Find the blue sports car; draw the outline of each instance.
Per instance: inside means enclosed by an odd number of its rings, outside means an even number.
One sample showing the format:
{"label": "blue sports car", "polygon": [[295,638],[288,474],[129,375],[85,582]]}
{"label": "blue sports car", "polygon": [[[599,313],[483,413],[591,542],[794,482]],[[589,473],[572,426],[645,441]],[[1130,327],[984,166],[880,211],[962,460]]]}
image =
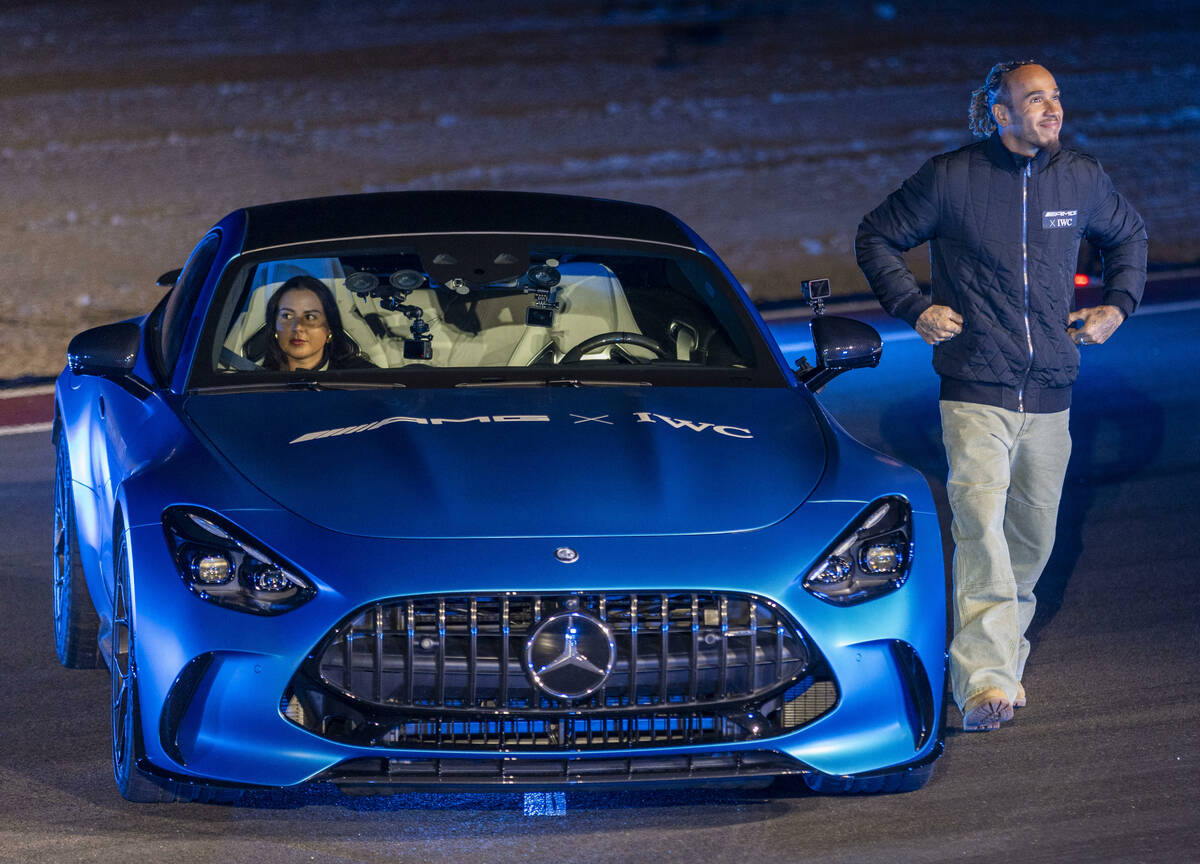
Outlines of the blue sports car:
{"label": "blue sports car", "polygon": [[878,363],[880,338],[867,324],[827,315],[813,319],[816,364],[790,369],[745,293],[711,249],[679,219],[651,206],[566,196],[492,192],[361,194],[248,207],[227,215],[200,240],[183,268],[160,278],[168,293],[148,316],[84,331],[72,340],[55,404],[54,608],[57,655],[65,666],[110,668],[113,772],[121,794],[132,801],[211,800],[248,788],[331,782],[348,791],[580,788],[714,782],[761,784],[789,774],[824,792],[902,791],[923,786],[941,749],[946,611],[941,537],[929,487],[918,473],[853,441],[825,412],[813,394],[841,371]]}

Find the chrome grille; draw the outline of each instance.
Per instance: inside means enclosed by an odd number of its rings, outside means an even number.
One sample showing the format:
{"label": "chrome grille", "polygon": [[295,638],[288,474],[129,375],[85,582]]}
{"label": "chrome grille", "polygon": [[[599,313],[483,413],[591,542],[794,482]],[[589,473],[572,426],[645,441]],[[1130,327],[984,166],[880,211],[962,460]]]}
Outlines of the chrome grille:
{"label": "chrome grille", "polygon": [[[404,598],[365,607],[334,630],[295,677],[281,707],[290,720],[330,738],[379,746],[406,747],[457,747],[482,750],[655,746],[738,740],[793,728],[825,712],[836,700],[836,690],[819,674],[819,660],[788,616],[773,603],[749,594],[675,593],[441,596]],[[617,649],[611,673],[601,688],[578,700],[556,697],[536,686],[524,663],[526,642],[545,620],[564,611],[577,611],[605,624]]]}

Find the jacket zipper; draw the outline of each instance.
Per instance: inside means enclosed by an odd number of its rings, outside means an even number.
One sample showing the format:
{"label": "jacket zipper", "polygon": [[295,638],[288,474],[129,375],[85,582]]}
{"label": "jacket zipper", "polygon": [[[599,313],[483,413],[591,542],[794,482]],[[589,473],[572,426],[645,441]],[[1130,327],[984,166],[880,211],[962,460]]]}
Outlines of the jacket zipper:
{"label": "jacket zipper", "polygon": [[1030,320],[1030,292],[1028,270],[1028,250],[1027,246],[1028,234],[1028,181],[1031,175],[1031,161],[1025,165],[1022,175],[1022,255],[1024,295],[1024,318],[1028,364],[1022,383],[1018,390],[1018,411],[1023,413],[1025,409],[1024,404],[1024,391],[1033,363],[1033,347]]}

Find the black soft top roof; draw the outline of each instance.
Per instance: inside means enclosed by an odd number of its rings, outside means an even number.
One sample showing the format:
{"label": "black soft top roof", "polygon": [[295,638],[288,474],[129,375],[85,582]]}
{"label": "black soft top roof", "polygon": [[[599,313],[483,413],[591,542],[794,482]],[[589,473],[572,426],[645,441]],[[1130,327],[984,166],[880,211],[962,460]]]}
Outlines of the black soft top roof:
{"label": "black soft top roof", "polygon": [[246,230],[242,248],[246,251],[287,244],[363,236],[453,232],[511,232],[603,236],[664,242],[695,248],[695,242],[680,221],[666,211],[645,205],[587,197],[519,192],[469,191],[371,193],[295,200],[245,208]]}

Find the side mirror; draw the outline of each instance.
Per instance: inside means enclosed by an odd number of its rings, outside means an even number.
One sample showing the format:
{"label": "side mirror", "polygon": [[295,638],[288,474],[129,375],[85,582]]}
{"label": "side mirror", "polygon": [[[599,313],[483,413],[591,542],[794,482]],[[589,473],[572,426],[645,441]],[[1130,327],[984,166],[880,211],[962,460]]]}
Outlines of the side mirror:
{"label": "side mirror", "polygon": [[810,326],[817,357],[817,367],[812,367],[805,364],[799,368],[798,374],[801,381],[813,392],[817,392],[836,376],[852,369],[878,366],[882,351],[882,341],[877,331],[868,324],[852,319],[834,316],[820,316],[811,320]]}
{"label": "side mirror", "polygon": [[881,337],[872,326],[854,319],[832,316],[824,316],[811,320],[810,326],[818,359],[818,366],[844,371],[851,369],[877,366],[881,356],[882,346]]}
{"label": "side mirror", "polygon": [[168,287],[173,286],[182,272],[182,268],[176,268],[163,273],[156,281],[156,285],[160,287]]}
{"label": "side mirror", "polygon": [[71,339],[68,348],[68,366],[75,374],[114,377],[128,376],[135,364],[141,343],[141,330],[136,323],[122,322],[102,326],[83,331]]}

